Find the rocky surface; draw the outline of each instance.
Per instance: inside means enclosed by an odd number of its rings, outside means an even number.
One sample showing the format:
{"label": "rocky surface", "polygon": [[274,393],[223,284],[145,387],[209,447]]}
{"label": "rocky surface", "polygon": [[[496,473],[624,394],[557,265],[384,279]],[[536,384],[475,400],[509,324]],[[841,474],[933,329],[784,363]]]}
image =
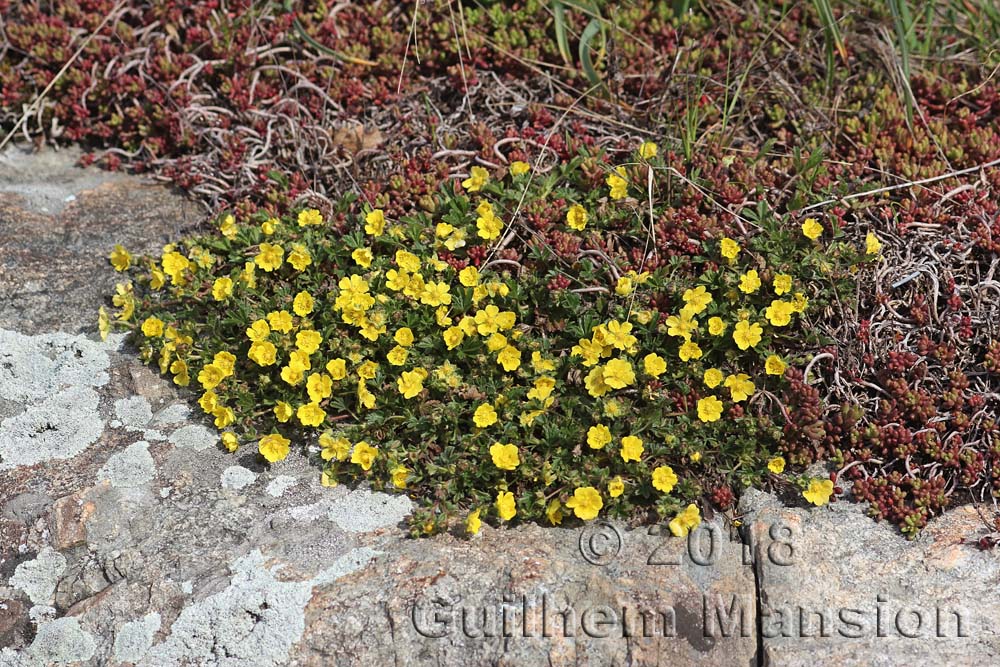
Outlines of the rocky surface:
{"label": "rocky surface", "polygon": [[[786,508],[762,493],[743,498],[745,546],[719,517],[685,542],[648,529],[631,531],[598,523],[559,529],[523,526],[505,531],[485,527],[475,539],[450,534],[423,540],[406,539],[402,525],[410,501],[360,488],[322,488],[308,452],[297,451],[272,468],[249,449],[230,456],[176,388],[137,362],[121,336],[103,343],[95,336],[95,311],[116,278],[104,258],[117,241],[135,251],[154,250],[197,220],[197,208],[161,186],[69,166],[73,156],[7,154],[0,164],[0,667],[54,665],[232,666],[321,665],[602,665],[997,664],[999,605],[992,594],[1000,583],[999,556],[962,543],[978,530],[978,516],[970,509],[954,510],[912,542],[864,516],[863,508],[842,503],[825,509]],[[962,636],[909,638],[921,610],[939,610],[946,631],[960,618]],[[784,608],[815,613],[804,623],[778,625]],[[824,610],[828,616],[826,638],[813,625]],[[893,629],[879,636],[879,608]],[[849,621],[866,621],[860,635]]]}
{"label": "rocky surface", "polygon": [[954,666],[1000,664],[1000,601],[995,594],[1000,586],[1000,553],[982,550],[970,543],[985,530],[983,517],[971,506],[957,508],[933,520],[917,539],[908,542],[893,526],[873,523],[858,504],[838,503],[818,511],[783,507],[771,496],[752,491],[741,499],[742,508],[752,518],[748,525],[758,580],[763,664],[788,666],[825,665],[831,666],[933,664]]}

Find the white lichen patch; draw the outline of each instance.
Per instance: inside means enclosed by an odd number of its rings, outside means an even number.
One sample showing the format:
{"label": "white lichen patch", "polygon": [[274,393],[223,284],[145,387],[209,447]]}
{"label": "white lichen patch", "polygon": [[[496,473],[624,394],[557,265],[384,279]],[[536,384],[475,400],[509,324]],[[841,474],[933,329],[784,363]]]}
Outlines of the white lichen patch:
{"label": "white lichen patch", "polygon": [[69,459],[79,454],[100,438],[104,425],[98,411],[99,396],[91,387],[75,386],[65,389],[18,414],[0,422],[0,470],[10,469],[19,466],[29,466],[55,459]]}
{"label": "white lichen patch", "polygon": [[151,481],[156,475],[155,463],[148,450],[148,443],[144,441],[138,441],[122,451],[111,456],[98,473],[97,482],[108,480],[113,488],[138,488]]}
{"label": "white lichen patch", "polygon": [[169,439],[170,443],[178,447],[187,448],[197,451],[202,451],[212,446],[217,442],[218,438],[217,434],[211,430],[201,425],[188,425],[180,428],[172,433]]}
{"label": "white lichen patch", "polygon": [[82,628],[78,618],[74,616],[66,616],[41,624],[38,628],[36,635],[31,645],[22,651],[16,652],[6,648],[0,650],[0,667],[50,667],[56,665],[72,664],[89,660],[94,657],[97,647],[94,637]]}
{"label": "white lichen patch", "polygon": [[108,383],[109,351],[121,345],[118,337],[107,343],[93,341],[83,336],[58,333],[30,336],[0,328],[0,405],[8,416],[0,424],[0,470],[33,465],[50,460],[72,458],[97,441],[105,426],[99,412],[99,397],[94,388]]}
{"label": "white lichen patch", "polygon": [[279,475],[268,484],[266,488],[266,493],[273,497],[281,497],[286,491],[297,483],[298,479],[295,477],[284,475]]}
{"label": "white lichen patch", "polygon": [[82,336],[63,333],[54,333],[32,336],[0,328],[0,399],[23,404],[30,404],[49,397],[65,387],[96,387],[105,385],[109,379],[107,371],[109,365],[108,350],[115,349],[120,341],[97,342]]}
{"label": "white lichen patch", "polygon": [[412,501],[404,495],[391,495],[372,491],[362,486],[333,503],[328,514],[329,518],[344,530],[355,532],[370,532],[384,527],[396,525],[412,511]]}
{"label": "white lichen patch", "polygon": [[139,664],[150,667],[166,667],[195,664],[205,667],[273,667],[284,663],[292,646],[301,638],[305,628],[304,609],[311,596],[312,582],[281,582],[264,566],[265,557],[256,549],[231,565],[233,576],[227,588],[184,609],[173,624],[169,636],[161,643],[153,647]]}
{"label": "white lichen patch", "polygon": [[133,396],[115,401],[114,406],[114,411],[117,418],[120,422],[122,428],[131,431],[142,431],[152,418],[152,409],[148,401],[143,396]]}
{"label": "white lichen patch", "polygon": [[189,408],[185,405],[180,403],[174,403],[157,412],[153,419],[154,426],[164,426],[184,423],[190,418],[191,412]]}
{"label": "white lichen patch", "polygon": [[224,470],[221,476],[221,483],[224,488],[234,490],[240,490],[253,483],[256,479],[256,475],[248,469],[241,466],[230,466]]}
{"label": "white lichen patch", "polygon": [[161,618],[158,613],[153,612],[140,619],[123,624],[116,634],[113,647],[113,656],[115,661],[122,662],[137,663],[143,659],[153,644],[154,637],[161,625]]}
{"label": "white lichen patch", "polygon": [[63,555],[49,547],[45,547],[38,553],[34,559],[19,564],[9,582],[12,587],[22,590],[35,605],[49,605],[59,580],[67,565],[67,561]]}

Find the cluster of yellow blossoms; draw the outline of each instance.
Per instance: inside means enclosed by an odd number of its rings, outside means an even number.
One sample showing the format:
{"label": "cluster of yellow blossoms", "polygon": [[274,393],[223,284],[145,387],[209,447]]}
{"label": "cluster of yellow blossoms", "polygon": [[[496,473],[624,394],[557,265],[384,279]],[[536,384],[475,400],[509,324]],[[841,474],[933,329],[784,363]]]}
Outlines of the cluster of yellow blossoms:
{"label": "cluster of yellow blossoms", "polygon": [[[736,240],[723,237],[717,247],[724,269],[733,273],[730,289],[695,285],[677,295],[684,305],[671,315],[630,307],[637,290],[653,283],[663,290],[662,276],[634,270],[617,275],[600,321],[569,341],[539,335],[530,311],[508,301],[512,280],[463,262],[456,266],[440,259],[473,243],[497,244],[505,232],[502,204],[481,195],[468,219],[452,216],[415,232],[401,221],[390,222],[381,208],[365,211],[362,229],[331,246],[327,222],[319,211],[307,208],[291,219],[259,218],[253,223],[226,215],[218,226],[228,250],[217,255],[195,242],[183,251],[169,244],[142,279],[154,297],[139,301],[130,282],[119,285],[113,298],[120,322],[131,322],[137,310],[146,317],[133,326],[142,336],[141,352],[182,387],[196,379],[202,390],[198,405],[213,418],[227,450],[240,447],[239,426],[269,463],[277,463],[289,454],[293,429],[310,429],[326,467],[322,482],[333,485],[344,468],[382,474],[395,489],[408,489],[420,461],[394,439],[359,431],[371,420],[381,426],[421,419],[435,402],[449,401],[448,423],[469,430],[462,442],[490,462],[492,510],[501,521],[511,521],[532,497],[529,481],[564,484],[563,493],[548,493],[542,513],[553,525],[562,522],[564,509],[588,521],[629,491],[649,500],[649,488],[665,498],[682,482],[654,435],[617,421],[642,395],[657,401],[665,387],[688,383],[694,367],[702,385],[690,415],[704,425],[720,421],[728,403],[745,403],[758,391],[754,379],[738,367],[762,367],[766,376],[783,377],[787,362],[767,348],[768,341],[807,309],[808,301],[791,274],[768,272],[765,286],[760,267],[739,271],[736,260],[744,250]],[[550,452],[527,443],[537,424],[575,430],[588,412],[592,418],[577,444],[612,471],[599,487],[557,477]],[[698,507],[672,501],[671,532],[683,536],[700,522]],[[572,201],[564,211],[567,229],[584,233],[591,217],[584,205]],[[629,171],[617,166],[607,177],[610,200],[628,198]],[[489,187],[489,173],[475,166],[462,186],[471,194]],[[109,260],[117,271],[128,271],[134,264],[127,250],[116,245]],[[180,303],[210,320],[203,323],[168,310],[166,302]],[[466,517],[468,532],[477,533],[486,507],[481,502]],[[806,238],[817,239],[823,228],[813,219],[802,226]],[[648,142],[638,150],[643,161],[657,157],[656,145]],[[739,305],[739,297],[767,298],[758,309]],[[774,458],[767,466],[776,475],[784,469],[784,459]],[[531,167],[515,162],[509,170],[516,179]],[[103,307],[99,324],[104,335],[112,325]],[[274,419],[268,433],[256,432],[265,417]],[[809,499],[821,500],[826,487],[816,487]],[[561,399],[565,414],[552,408]]]}

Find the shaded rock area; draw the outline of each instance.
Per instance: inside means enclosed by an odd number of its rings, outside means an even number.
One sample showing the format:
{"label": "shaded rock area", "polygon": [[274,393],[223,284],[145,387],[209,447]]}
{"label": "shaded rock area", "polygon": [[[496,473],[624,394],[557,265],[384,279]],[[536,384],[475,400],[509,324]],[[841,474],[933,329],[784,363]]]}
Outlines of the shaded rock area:
{"label": "shaded rock area", "polygon": [[[117,277],[104,258],[116,241],[136,252],[155,250],[195,223],[201,211],[170,190],[134,178],[72,168],[73,154],[6,154],[0,161],[0,667],[55,665],[228,666],[325,665],[605,665],[996,664],[998,556],[961,542],[978,529],[974,511],[960,508],[939,519],[914,543],[865,517],[861,507],[844,504],[821,509],[784,508],[766,494],[748,494],[743,501],[745,545],[720,516],[683,541],[654,528],[630,530],[600,522],[553,529],[530,525],[500,530],[487,527],[472,540],[455,534],[411,541],[402,525],[412,506],[405,497],[356,488],[320,486],[313,453],[297,448],[282,464],[269,468],[250,446],[229,455],[218,446],[217,434],[171,383],[140,364],[120,335],[101,343],[96,335],[96,310]],[[936,638],[867,635],[845,637],[839,608],[877,612],[876,606],[958,609],[964,636]],[[775,631],[776,608],[834,609],[826,638],[807,626]],[[901,627],[908,632],[917,617],[906,612]]]}

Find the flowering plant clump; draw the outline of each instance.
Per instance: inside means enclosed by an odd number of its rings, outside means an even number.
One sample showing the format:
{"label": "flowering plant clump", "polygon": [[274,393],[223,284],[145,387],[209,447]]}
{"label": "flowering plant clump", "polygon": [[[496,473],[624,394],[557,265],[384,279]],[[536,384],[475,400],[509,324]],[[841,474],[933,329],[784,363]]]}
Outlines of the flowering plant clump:
{"label": "flowering plant clump", "polygon": [[[734,220],[734,228],[653,243],[653,236],[671,233],[671,222],[658,216],[671,199],[672,168],[645,143],[632,163],[610,167],[598,156],[581,155],[542,175],[521,162],[498,174],[476,166],[465,180],[446,182],[421,211],[392,220],[381,206],[345,197],[329,212],[305,208],[290,216],[222,214],[214,232],[166,246],[160,257],[134,258],[117,246],[110,261],[132,279],[118,285],[115,318],[102,308],[100,329],[128,328],[144,360],[196,394],[199,406],[215,422],[224,448],[254,447],[269,463],[278,464],[296,445],[313,451],[325,484],[364,478],[375,488],[405,492],[420,501],[414,531],[431,533],[461,521],[472,533],[484,522],[535,520],[555,525],[569,519],[664,517],[678,536],[697,525],[703,497],[722,507],[732,504],[733,491],[784,472],[784,459],[774,457],[782,432],[786,375],[826,343],[811,332],[810,316],[853,289],[852,271],[870,255],[840,240],[836,225],[778,217],[762,205]],[[809,501],[822,505],[831,495],[807,480],[799,482]]]}

